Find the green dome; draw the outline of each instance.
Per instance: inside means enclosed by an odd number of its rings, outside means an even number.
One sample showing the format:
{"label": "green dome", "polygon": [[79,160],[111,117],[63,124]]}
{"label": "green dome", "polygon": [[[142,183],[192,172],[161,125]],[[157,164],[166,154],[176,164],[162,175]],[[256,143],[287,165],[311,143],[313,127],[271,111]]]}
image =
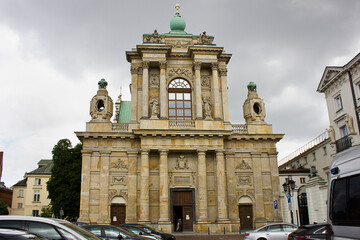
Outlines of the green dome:
{"label": "green dome", "polygon": [[171,21],[170,24],[171,33],[185,33],[186,24],[184,19],[177,13]]}

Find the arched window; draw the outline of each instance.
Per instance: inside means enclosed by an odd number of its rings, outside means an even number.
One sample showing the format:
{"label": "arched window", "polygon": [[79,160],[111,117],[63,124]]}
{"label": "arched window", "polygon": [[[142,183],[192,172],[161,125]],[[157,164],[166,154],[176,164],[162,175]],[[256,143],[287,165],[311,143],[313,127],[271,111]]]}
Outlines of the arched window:
{"label": "arched window", "polygon": [[186,80],[178,78],[171,81],[169,85],[168,94],[168,100],[169,102],[168,107],[169,105],[168,112],[169,120],[191,120],[192,118],[191,90],[190,85]]}

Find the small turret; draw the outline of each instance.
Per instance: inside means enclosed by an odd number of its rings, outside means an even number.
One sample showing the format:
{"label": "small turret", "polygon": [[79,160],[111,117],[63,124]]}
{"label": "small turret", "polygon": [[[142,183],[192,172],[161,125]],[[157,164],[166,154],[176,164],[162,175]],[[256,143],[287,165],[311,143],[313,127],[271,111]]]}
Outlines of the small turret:
{"label": "small turret", "polygon": [[90,106],[90,112],[91,118],[92,116],[91,122],[110,122],[110,120],[113,115],[113,102],[106,89],[107,84],[109,84],[104,80],[106,79],[102,79],[98,82],[99,88],[99,90],[98,90],[96,95],[92,98]]}
{"label": "small turret", "polygon": [[248,90],[248,94],[247,98],[244,103],[243,108],[243,112],[246,123],[255,123],[255,124],[259,123],[264,124],[264,120],[266,115],[265,112],[265,105],[262,99],[258,97],[256,84],[252,82],[250,82],[247,86]]}

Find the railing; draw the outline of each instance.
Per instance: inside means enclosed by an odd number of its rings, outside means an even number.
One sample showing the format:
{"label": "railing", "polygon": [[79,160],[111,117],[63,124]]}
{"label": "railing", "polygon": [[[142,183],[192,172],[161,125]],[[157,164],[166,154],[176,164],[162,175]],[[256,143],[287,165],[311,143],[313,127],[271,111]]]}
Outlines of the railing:
{"label": "railing", "polygon": [[248,130],[247,125],[239,124],[233,124],[232,127],[233,132],[236,133],[246,133],[244,134],[248,133]]}
{"label": "railing", "polygon": [[344,136],[344,137],[336,141],[336,147],[337,153],[338,153],[351,147],[352,145],[351,138],[350,140],[349,136]]}
{"label": "railing", "polygon": [[305,152],[310,149],[322,142],[329,138],[328,133],[326,130],[325,132],[320,135],[309,142],[303,146],[298,149],[287,156],[278,161],[278,164],[279,166],[289,161]]}
{"label": "railing", "polygon": [[193,120],[169,120],[169,128],[195,128],[195,121]]}
{"label": "railing", "polygon": [[113,123],[112,126],[112,131],[120,131],[124,132],[128,131],[128,128],[129,124],[127,123]]}

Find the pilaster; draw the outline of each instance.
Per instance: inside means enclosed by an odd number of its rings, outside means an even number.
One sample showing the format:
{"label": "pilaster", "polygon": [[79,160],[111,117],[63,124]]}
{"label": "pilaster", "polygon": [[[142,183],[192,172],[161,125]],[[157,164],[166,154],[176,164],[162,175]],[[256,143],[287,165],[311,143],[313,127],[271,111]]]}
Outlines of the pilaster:
{"label": "pilaster", "polygon": [[201,119],[203,118],[202,107],[202,102],[201,83],[201,63],[199,62],[194,62],[195,78],[195,113],[196,119]]}
{"label": "pilaster", "polygon": [[160,179],[160,217],[159,222],[163,222],[170,223],[169,212],[169,197],[168,168],[168,150],[160,150],[160,167],[159,171]]}
{"label": "pilaster", "polygon": [[126,211],[127,211],[126,216],[126,223],[136,223],[137,221],[137,158],[138,152],[136,151],[134,152],[128,152],[128,201]]}
{"label": "pilaster", "polygon": [[131,76],[132,80],[131,85],[131,120],[130,118],[131,123],[136,123],[137,121],[137,117],[138,95],[138,75],[139,67],[133,66],[131,68]]}
{"label": "pilaster", "polygon": [[222,104],[223,114],[223,118],[225,122],[229,122],[229,114],[228,97],[227,80],[227,69],[225,68],[220,68],[221,83],[222,95]]}
{"label": "pilaster", "polygon": [[89,217],[90,197],[90,170],[91,156],[91,152],[87,151],[82,151],[82,166],[81,183],[80,204],[79,221],[89,223],[90,221]]}
{"label": "pilaster", "polygon": [[100,202],[99,211],[100,219],[98,219],[98,223],[110,224],[109,207],[108,187],[109,185],[109,170],[110,152],[100,152],[100,159],[101,163],[100,174]]}
{"label": "pilaster", "polygon": [[148,61],[144,61],[143,64],[143,71],[142,90],[142,118],[147,119],[148,117],[149,93],[149,63]]}
{"label": "pilaster", "polygon": [[167,103],[168,105],[167,97],[166,78],[166,73],[165,75],[166,69],[166,61],[163,61],[159,63],[160,65],[160,119],[167,119]]}
{"label": "pilaster", "polygon": [[262,172],[261,159],[261,154],[259,153],[252,153],[253,169],[254,182],[255,200],[256,198],[255,205],[255,227],[259,227],[257,223],[261,223],[265,222],[265,211],[264,207],[263,186]]}
{"label": "pilaster", "polygon": [[199,150],[198,153],[198,187],[199,207],[199,211],[198,222],[207,222],[208,220],[207,190],[207,180],[206,159],[206,151],[204,150]]}

